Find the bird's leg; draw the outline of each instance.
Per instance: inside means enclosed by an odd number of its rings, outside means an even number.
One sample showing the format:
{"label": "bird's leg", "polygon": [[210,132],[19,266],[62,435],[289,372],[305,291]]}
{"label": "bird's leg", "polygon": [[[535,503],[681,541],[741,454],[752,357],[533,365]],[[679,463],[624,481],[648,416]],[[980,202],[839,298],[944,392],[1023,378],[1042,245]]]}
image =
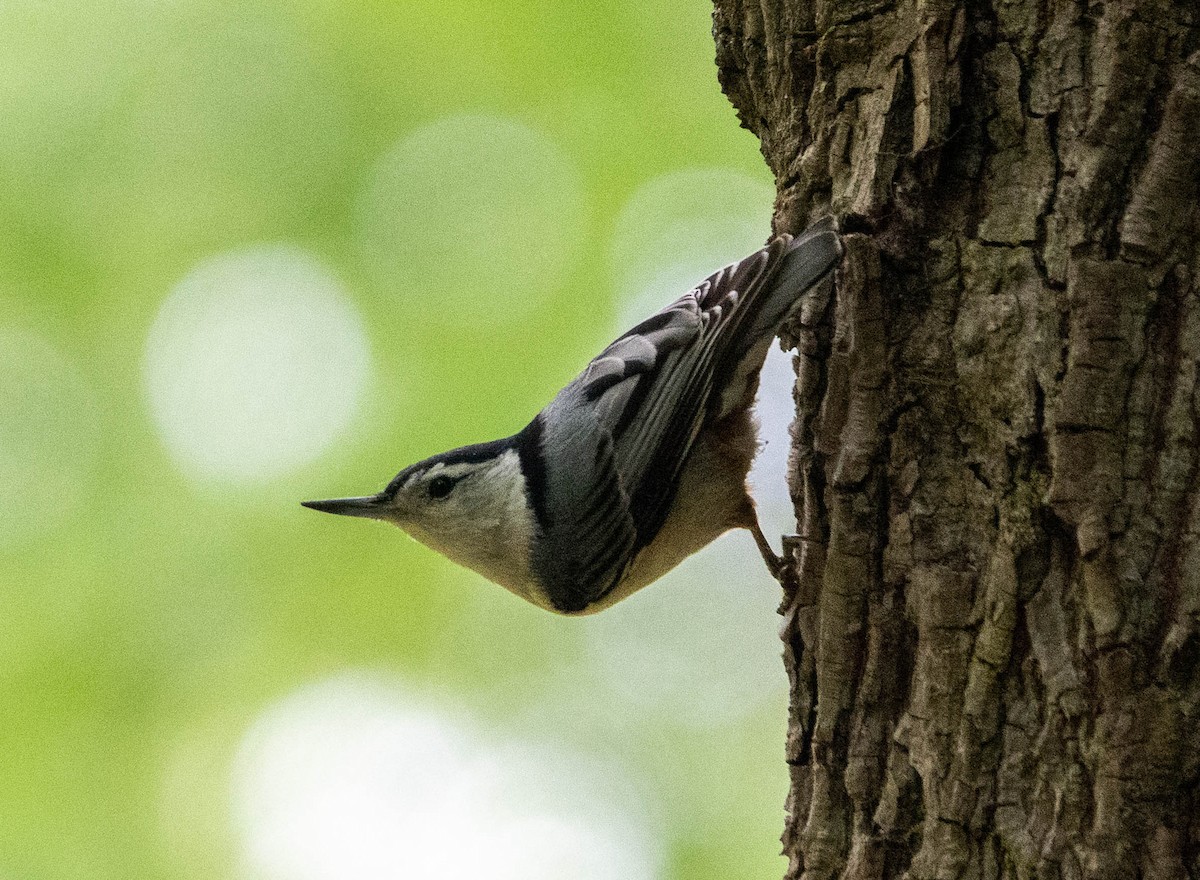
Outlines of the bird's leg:
{"label": "bird's leg", "polygon": [[794,553],[801,540],[800,535],[786,535],[782,537],[783,556],[776,555],[765,536],[758,521],[756,511],[750,505],[747,527],[753,536],[762,557],[772,575],[778,582],[783,592],[783,600],[778,612],[785,618],[780,631],[781,638],[790,639],[794,631],[800,590],[797,574],[793,565]]}
{"label": "bird's leg", "polygon": [[792,552],[799,540],[799,536],[783,537],[783,555],[779,556],[774,551],[762,530],[753,501],[747,493],[744,499],[741,522],[751,533],[758,549],[770,573],[780,584],[787,596],[794,595],[797,585],[795,572],[792,563]]}
{"label": "bird's leg", "polygon": [[755,515],[749,528],[753,536],[760,553],[772,576],[783,585],[789,566],[787,554],[789,548],[785,537],[784,548],[785,555],[781,557],[774,552],[763,532]]}

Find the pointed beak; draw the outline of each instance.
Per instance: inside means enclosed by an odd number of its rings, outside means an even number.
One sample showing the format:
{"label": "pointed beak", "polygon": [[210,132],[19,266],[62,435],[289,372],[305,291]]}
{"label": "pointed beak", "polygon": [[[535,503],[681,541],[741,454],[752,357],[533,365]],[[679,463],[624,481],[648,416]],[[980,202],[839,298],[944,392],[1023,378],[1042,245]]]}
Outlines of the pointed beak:
{"label": "pointed beak", "polygon": [[301,502],[302,506],[319,511],[334,514],[378,519],[383,518],[390,506],[382,493],[371,496],[309,501]]}

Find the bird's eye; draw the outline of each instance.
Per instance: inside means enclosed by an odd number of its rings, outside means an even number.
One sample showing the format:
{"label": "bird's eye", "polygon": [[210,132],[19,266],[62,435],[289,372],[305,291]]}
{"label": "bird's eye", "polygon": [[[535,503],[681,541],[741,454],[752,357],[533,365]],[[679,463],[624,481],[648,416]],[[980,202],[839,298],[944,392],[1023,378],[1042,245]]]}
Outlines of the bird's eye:
{"label": "bird's eye", "polygon": [[445,497],[450,494],[456,483],[456,481],[444,475],[436,477],[430,481],[428,488],[428,493],[431,498],[440,499]]}

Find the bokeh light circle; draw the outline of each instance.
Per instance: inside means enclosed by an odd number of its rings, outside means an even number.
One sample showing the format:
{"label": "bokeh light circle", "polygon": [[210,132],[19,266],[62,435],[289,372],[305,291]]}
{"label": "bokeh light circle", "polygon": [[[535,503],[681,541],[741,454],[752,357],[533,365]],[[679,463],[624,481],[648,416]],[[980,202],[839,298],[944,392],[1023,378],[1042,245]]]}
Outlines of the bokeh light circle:
{"label": "bokeh light circle", "polygon": [[639,593],[600,614],[582,620],[589,661],[609,690],[642,712],[672,723],[701,728],[718,727],[735,723],[773,701],[783,702],[787,682],[778,657],[778,587],[763,565],[750,537],[743,532],[715,542]]}
{"label": "bokeh light circle", "polygon": [[[410,877],[425,880],[564,880],[656,880],[660,857],[631,804],[614,802],[551,750],[522,743],[520,754],[477,733],[471,724],[420,704],[394,682],[377,675],[351,673],[306,687],[265,710],[242,741],[233,774],[234,818],[245,876],[275,880],[340,880],[347,877]],[[560,771],[528,773],[531,766]]]}
{"label": "bokeh light circle", "polygon": [[695,168],[672,172],[650,180],[635,191],[618,216],[612,243],[613,276],[623,303],[622,318],[644,317],[681,295],[717,268],[743,257],[762,246],[770,234],[774,189],[768,180],[728,168]]}
{"label": "bokeh light circle", "polygon": [[349,426],[356,412],[370,373],[369,347],[361,318],[341,285],[325,267],[299,248],[277,245],[219,255],[200,264],[177,285],[162,305],[147,338],[143,374],[153,417],[162,439],[183,470],[198,479],[247,484],[261,483],[289,472],[319,455]]}
{"label": "bokeh light circle", "polygon": [[0,326],[0,499],[0,548],[20,542],[61,522],[83,500],[96,457],[98,407],[92,393],[81,374],[58,350],[39,334],[22,328]]}
{"label": "bokeh light circle", "polygon": [[378,163],[360,201],[361,245],[364,258],[377,283],[428,318],[485,327],[505,323],[528,313],[561,284],[577,259],[586,224],[585,199],[580,175],[571,158],[544,135],[513,119],[487,115],[458,115],[441,119],[404,137]]}

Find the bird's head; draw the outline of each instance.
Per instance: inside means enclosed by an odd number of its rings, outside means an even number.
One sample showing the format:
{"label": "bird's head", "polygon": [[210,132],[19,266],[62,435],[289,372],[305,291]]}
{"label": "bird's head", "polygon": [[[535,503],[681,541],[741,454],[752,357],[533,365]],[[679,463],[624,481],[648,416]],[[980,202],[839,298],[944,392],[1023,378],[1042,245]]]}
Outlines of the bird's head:
{"label": "bird's head", "polygon": [[522,595],[529,580],[529,562],[535,524],[527,496],[526,483],[518,454],[510,439],[460,448],[431,457],[402,470],[382,492],[368,496],[301,502],[305,507],[329,513],[383,520],[399,526],[415,539],[455,561]]}

